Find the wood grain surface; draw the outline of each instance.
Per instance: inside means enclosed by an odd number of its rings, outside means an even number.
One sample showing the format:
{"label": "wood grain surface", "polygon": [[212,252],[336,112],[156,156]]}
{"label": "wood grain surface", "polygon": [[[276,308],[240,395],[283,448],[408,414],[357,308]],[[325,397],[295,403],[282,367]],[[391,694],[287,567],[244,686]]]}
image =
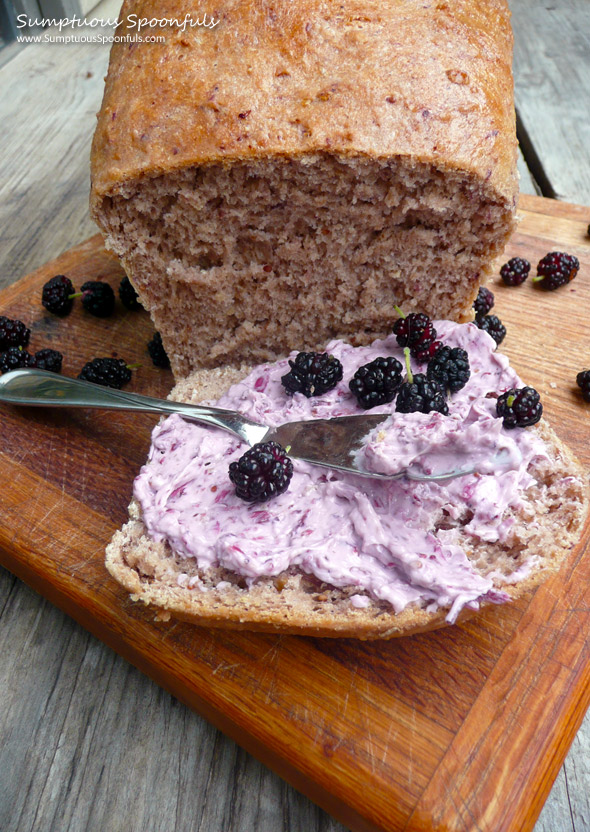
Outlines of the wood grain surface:
{"label": "wood grain surface", "polygon": [[[443,631],[380,644],[206,631],[182,623],[155,621],[153,613],[131,602],[103,569],[103,548],[124,517],[134,475],[144,459],[154,418],[86,411],[64,412],[4,407],[0,431],[0,472],[4,485],[0,536],[1,562],[187,704],[192,706],[353,830],[531,829],[588,703],[590,667],[588,652],[590,559],[585,556],[589,530],[561,573],[520,604],[490,609],[469,622]],[[560,247],[578,255],[583,266],[577,280],[555,293],[545,293],[527,284],[514,290],[494,284],[498,313],[509,329],[503,348],[524,379],[542,392],[546,416],[588,467],[590,454],[585,434],[589,412],[574,389],[575,369],[585,364],[585,344],[581,340],[590,293],[590,249],[585,209],[531,197],[522,199],[523,219],[507,253],[526,256],[534,263],[551,248]],[[152,329],[146,314],[119,309],[107,322],[92,318],[79,307],[64,321],[47,314],[39,303],[40,285],[56,272],[68,273],[76,285],[91,277],[119,285],[120,268],[94,238],[2,292],[0,312],[25,320],[32,328],[31,348],[64,348],[66,374],[75,375],[85,359],[112,354],[143,363],[129,388],[161,396],[171,387],[171,374],[152,368],[144,348]]]}
{"label": "wood grain surface", "polygon": [[[4,832],[102,832],[107,829],[129,832],[279,832],[343,832],[344,827],[188,708],[183,705],[4,569],[0,568],[0,828]],[[0,286],[5,286],[95,232],[88,215],[88,153],[108,57],[108,45],[81,44],[38,44],[0,52],[0,117],[2,121],[2,153],[0,157]],[[590,75],[590,4],[585,0],[539,3],[535,0],[510,0],[515,38],[515,78],[517,107],[528,138],[519,160],[522,192],[556,194],[567,200],[590,204],[590,142],[579,139],[588,128],[588,79]],[[534,832],[590,832],[590,718],[587,714],[536,824]],[[104,17],[117,16],[120,0],[104,0],[91,14]]]}

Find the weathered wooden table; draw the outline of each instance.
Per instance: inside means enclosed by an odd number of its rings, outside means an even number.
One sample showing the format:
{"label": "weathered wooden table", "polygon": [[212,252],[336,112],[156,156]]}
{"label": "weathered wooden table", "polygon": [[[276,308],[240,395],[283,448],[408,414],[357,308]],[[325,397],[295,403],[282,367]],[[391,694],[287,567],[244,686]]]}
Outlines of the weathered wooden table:
{"label": "weathered wooden table", "polygon": [[[305,832],[343,829],[340,825],[7,572],[0,569],[0,829],[4,832],[126,830],[206,830],[210,832],[298,830]],[[0,71],[0,122],[3,128],[0,159],[0,286],[5,286],[95,231],[87,213],[89,145],[108,56],[106,46],[82,44],[36,44],[6,53]],[[590,205],[590,4],[585,0],[563,0],[554,6],[526,0],[513,0],[516,82],[523,191]],[[590,716],[582,726],[536,826],[536,832],[590,831]],[[92,15],[107,17],[116,12],[116,3],[107,0]]]}

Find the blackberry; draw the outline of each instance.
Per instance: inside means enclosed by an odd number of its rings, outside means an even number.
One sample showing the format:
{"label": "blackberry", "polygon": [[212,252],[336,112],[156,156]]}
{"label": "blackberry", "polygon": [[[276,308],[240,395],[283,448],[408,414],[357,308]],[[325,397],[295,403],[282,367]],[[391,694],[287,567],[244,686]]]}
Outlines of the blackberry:
{"label": "blackberry", "polygon": [[514,388],[510,389],[498,397],[496,408],[497,416],[503,418],[503,426],[508,429],[536,424],[541,418],[543,409],[538,392],[534,388],[525,387],[520,389]]}
{"label": "blackberry", "polygon": [[414,313],[404,316],[399,308],[395,307],[401,316],[393,326],[393,331],[396,336],[397,343],[404,348],[409,346],[411,355],[418,361],[423,362],[433,357],[442,345],[440,341],[436,341],[437,333],[429,317],[423,313]]}
{"label": "blackberry", "polygon": [[343,370],[341,362],[336,358],[326,353],[300,352],[293,361],[289,360],[290,370],[286,375],[282,376],[281,381],[287,393],[291,395],[297,392],[309,397],[322,395],[335,387],[342,378]]}
{"label": "blackberry", "polygon": [[11,346],[5,351],[0,353],[0,374],[5,373],[11,370],[35,366],[35,360],[33,356],[21,346]]}
{"label": "blackberry", "polygon": [[88,281],[82,285],[81,289],[82,297],[82,305],[89,313],[97,317],[108,317],[113,313],[115,304],[115,297],[112,287],[107,283],[96,281]]}
{"label": "blackberry", "polygon": [[155,332],[153,338],[147,343],[147,348],[154,366],[165,369],[170,368],[170,362],[163,346],[161,336],[159,332]]}
{"label": "blackberry", "polygon": [[501,267],[500,275],[504,283],[508,286],[516,286],[521,284],[527,279],[531,267],[530,263],[526,259],[518,257],[513,257]]}
{"label": "blackberry", "polygon": [[73,305],[73,297],[78,296],[70,279],[64,275],[57,275],[44,284],[42,291],[42,305],[50,312],[59,316],[64,317],[70,313]]}
{"label": "blackberry", "polygon": [[130,310],[134,310],[142,308],[142,306],[138,298],[138,294],[127,276],[124,276],[121,281],[118,290],[119,298],[125,307]]}
{"label": "blackberry", "polygon": [[359,368],[349,383],[349,388],[357,399],[360,406],[366,410],[392,401],[402,383],[402,365],[395,357],[378,357],[370,363]]}
{"label": "blackberry", "polygon": [[582,392],[582,395],[585,401],[590,402],[590,370],[585,370],[577,374],[576,381]]}
{"label": "blackberry", "polygon": [[470,377],[470,366],[467,352],[461,348],[452,348],[448,346],[443,346],[434,358],[428,363],[427,372],[428,381],[437,381],[444,389],[454,393],[462,389]]}
{"label": "blackberry", "polygon": [[288,488],[293,472],[293,465],[285,450],[277,442],[257,443],[237,461],[232,462],[229,467],[229,478],[236,487],[236,495],[244,500],[251,502],[262,502],[284,492]]}
{"label": "blackberry", "polygon": [[485,331],[495,340],[498,346],[504,339],[506,335],[506,329],[498,317],[494,315],[486,315],[476,319],[475,324],[481,329]]}
{"label": "blackberry", "polygon": [[96,358],[91,361],[86,363],[77,378],[101,385],[119,389],[131,379],[131,373],[130,368],[123,359],[107,358]]}
{"label": "blackberry", "polygon": [[396,403],[396,411],[404,413],[417,412],[427,413],[435,411],[448,415],[448,408],[443,387],[437,381],[429,381],[425,374],[415,374],[401,385],[398,392]]}
{"label": "blackberry", "polygon": [[547,290],[554,290],[566,284],[575,277],[579,269],[579,261],[575,256],[562,252],[550,252],[537,264],[537,277],[533,278],[533,283]]}
{"label": "blackberry", "polygon": [[473,303],[473,308],[477,317],[483,316],[489,313],[494,305],[494,295],[490,290],[485,287],[480,287],[476,298]]}
{"label": "blackberry", "polygon": [[57,373],[61,373],[63,356],[59,351],[47,348],[36,352],[34,358],[35,362],[35,366],[39,369]]}
{"label": "blackberry", "polygon": [[30,331],[23,322],[0,315],[0,350],[6,350],[11,347],[27,346],[30,338]]}

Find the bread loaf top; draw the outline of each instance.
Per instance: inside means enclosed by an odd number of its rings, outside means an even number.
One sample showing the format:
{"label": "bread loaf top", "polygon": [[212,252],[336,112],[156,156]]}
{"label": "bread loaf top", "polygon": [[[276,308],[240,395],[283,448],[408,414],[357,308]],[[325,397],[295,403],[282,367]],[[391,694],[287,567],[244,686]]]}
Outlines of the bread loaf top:
{"label": "bread loaf top", "polygon": [[[127,181],[197,165],[243,161],[272,157],[292,158],[324,153],[387,159],[402,155],[444,170],[459,169],[474,175],[512,209],[517,192],[515,124],[511,67],[512,37],[506,0],[321,0],[218,0],[208,8],[207,22],[218,21],[216,26],[145,28],[138,35],[164,34],[165,43],[120,42],[113,45],[103,102],[92,148],[92,208],[96,217],[102,197],[119,192]],[[137,36],[136,18],[172,18],[204,21],[203,4],[190,0],[124,0],[117,35]]]}

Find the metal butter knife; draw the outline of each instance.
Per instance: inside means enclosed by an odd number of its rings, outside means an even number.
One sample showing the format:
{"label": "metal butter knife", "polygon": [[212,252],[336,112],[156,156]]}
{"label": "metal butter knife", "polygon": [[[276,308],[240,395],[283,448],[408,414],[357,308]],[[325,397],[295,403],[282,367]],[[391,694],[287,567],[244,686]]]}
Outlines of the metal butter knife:
{"label": "metal butter knife", "polygon": [[222,429],[235,435],[250,446],[260,442],[274,441],[287,448],[289,456],[317,465],[376,479],[397,479],[404,476],[417,481],[444,480],[472,473],[475,468],[459,468],[439,474],[426,474],[418,468],[407,468],[394,474],[384,474],[365,470],[359,467],[358,452],[374,429],[388,418],[390,414],[374,414],[292,422],[273,428],[255,422],[234,411],[213,407],[175,402],[118,390],[36,369],[16,369],[0,376],[0,401],[14,405],[94,408],[165,414],[178,414],[188,420]]}

